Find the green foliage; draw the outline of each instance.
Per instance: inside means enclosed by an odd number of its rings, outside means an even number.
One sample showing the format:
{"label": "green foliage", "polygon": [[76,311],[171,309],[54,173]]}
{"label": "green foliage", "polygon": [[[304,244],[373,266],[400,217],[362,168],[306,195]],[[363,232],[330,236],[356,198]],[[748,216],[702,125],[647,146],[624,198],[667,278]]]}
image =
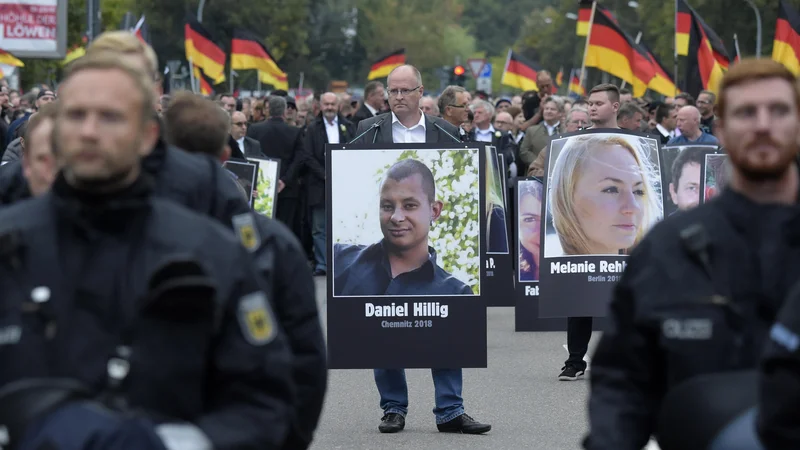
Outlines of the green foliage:
{"label": "green foliage", "polygon": [[273,211],[275,199],[275,184],[278,176],[277,172],[278,166],[276,161],[274,161],[257,158],[251,160],[259,163],[257,178],[257,185],[256,189],[257,193],[254,200],[254,210],[268,217],[273,217]]}
{"label": "green foliage", "polygon": [[[476,151],[453,150],[427,151],[408,150],[401,153],[395,162],[407,159],[416,159],[426,164],[431,170],[436,180],[437,199],[443,202],[444,206],[440,217],[431,228],[429,238],[432,246],[437,252],[438,264],[445,270],[471,287],[475,294],[480,294],[480,256],[479,252],[480,214],[478,167],[479,157]],[[377,184],[383,179],[385,171],[391,167],[393,161],[377,171],[374,175]]]}

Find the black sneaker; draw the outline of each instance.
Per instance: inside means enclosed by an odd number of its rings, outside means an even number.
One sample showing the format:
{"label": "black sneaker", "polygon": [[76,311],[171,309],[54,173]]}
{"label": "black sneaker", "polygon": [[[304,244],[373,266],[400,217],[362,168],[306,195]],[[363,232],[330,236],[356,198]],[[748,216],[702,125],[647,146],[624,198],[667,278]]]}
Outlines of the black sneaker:
{"label": "black sneaker", "polygon": [[387,413],[382,417],[381,422],[378,428],[381,433],[395,433],[399,432],[403,430],[405,426],[405,421],[404,417],[400,414],[396,413]]}
{"label": "black sneaker", "polygon": [[567,365],[562,368],[562,371],[558,378],[561,381],[574,381],[583,378],[584,374],[585,374],[585,370],[577,368],[571,365]]}
{"label": "black sneaker", "polygon": [[491,430],[491,425],[487,424],[482,424],[476,421],[465,413],[451,420],[441,424],[437,424],[437,427],[440,432],[445,432],[469,434],[482,434]]}

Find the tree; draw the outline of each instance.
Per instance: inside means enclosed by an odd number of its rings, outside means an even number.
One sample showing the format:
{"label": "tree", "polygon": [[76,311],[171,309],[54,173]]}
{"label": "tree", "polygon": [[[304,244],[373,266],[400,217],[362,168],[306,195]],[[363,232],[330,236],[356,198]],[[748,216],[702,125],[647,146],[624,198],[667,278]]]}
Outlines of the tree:
{"label": "tree", "polygon": [[[59,77],[61,66],[61,60],[43,59],[27,59],[23,60],[25,67],[20,69],[20,83],[23,88],[39,83],[45,82],[52,85]],[[68,15],[67,28],[67,48],[70,49],[81,44],[87,30],[85,0],[69,0],[67,11]],[[125,13],[135,0],[102,0],[101,7],[103,29],[116,29]]]}
{"label": "tree", "polygon": [[494,0],[472,0],[464,2],[464,8],[462,23],[466,29],[474,38],[478,45],[477,50],[491,56],[499,55],[519,38],[524,24],[527,12],[539,10],[560,3],[556,0],[506,0],[501,2]]}

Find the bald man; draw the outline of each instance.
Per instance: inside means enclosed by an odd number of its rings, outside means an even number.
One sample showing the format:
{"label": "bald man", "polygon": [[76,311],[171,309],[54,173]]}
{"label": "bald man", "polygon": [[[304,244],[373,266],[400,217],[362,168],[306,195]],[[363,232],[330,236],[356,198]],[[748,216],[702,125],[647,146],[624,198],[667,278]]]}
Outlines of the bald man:
{"label": "bald man", "polygon": [[684,106],[679,109],[677,117],[677,125],[682,135],[673,138],[668,141],[667,145],[720,145],[716,137],[702,131],[700,127],[701,119],[701,115],[698,109],[693,106]]}

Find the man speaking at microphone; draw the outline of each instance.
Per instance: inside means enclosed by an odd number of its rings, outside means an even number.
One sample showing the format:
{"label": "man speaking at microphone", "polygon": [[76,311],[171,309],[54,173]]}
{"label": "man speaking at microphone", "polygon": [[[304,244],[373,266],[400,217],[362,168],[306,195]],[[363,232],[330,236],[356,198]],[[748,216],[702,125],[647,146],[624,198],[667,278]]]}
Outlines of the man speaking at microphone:
{"label": "man speaking at microphone", "polygon": [[[436,143],[459,142],[457,128],[443,119],[426,115],[420,110],[419,103],[424,93],[421,76],[418,70],[410,65],[403,65],[394,69],[387,78],[388,99],[391,111],[359,122],[354,144],[385,143]],[[465,413],[462,395],[463,378],[461,369],[432,369],[436,403],[434,411],[439,431],[472,434],[480,434],[490,431],[491,425],[479,423]],[[383,433],[394,433],[404,430],[405,418],[408,408],[408,392],[404,369],[375,369],[374,374],[377,387],[380,394],[380,406],[384,412],[379,429]]]}
{"label": "man speaking at microphone", "polygon": [[[389,90],[389,103],[391,111],[359,122],[356,134],[357,138],[351,144],[388,143],[411,143],[462,142],[456,137],[460,134],[457,128],[443,119],[423,114],[419,106],[420,100],[424,94],[421,77],[418,70],[410,65],[403,65],[394,69],[387,78],[387,86]],[[391,85],[391,81],[395,81],[395,85]]]}

